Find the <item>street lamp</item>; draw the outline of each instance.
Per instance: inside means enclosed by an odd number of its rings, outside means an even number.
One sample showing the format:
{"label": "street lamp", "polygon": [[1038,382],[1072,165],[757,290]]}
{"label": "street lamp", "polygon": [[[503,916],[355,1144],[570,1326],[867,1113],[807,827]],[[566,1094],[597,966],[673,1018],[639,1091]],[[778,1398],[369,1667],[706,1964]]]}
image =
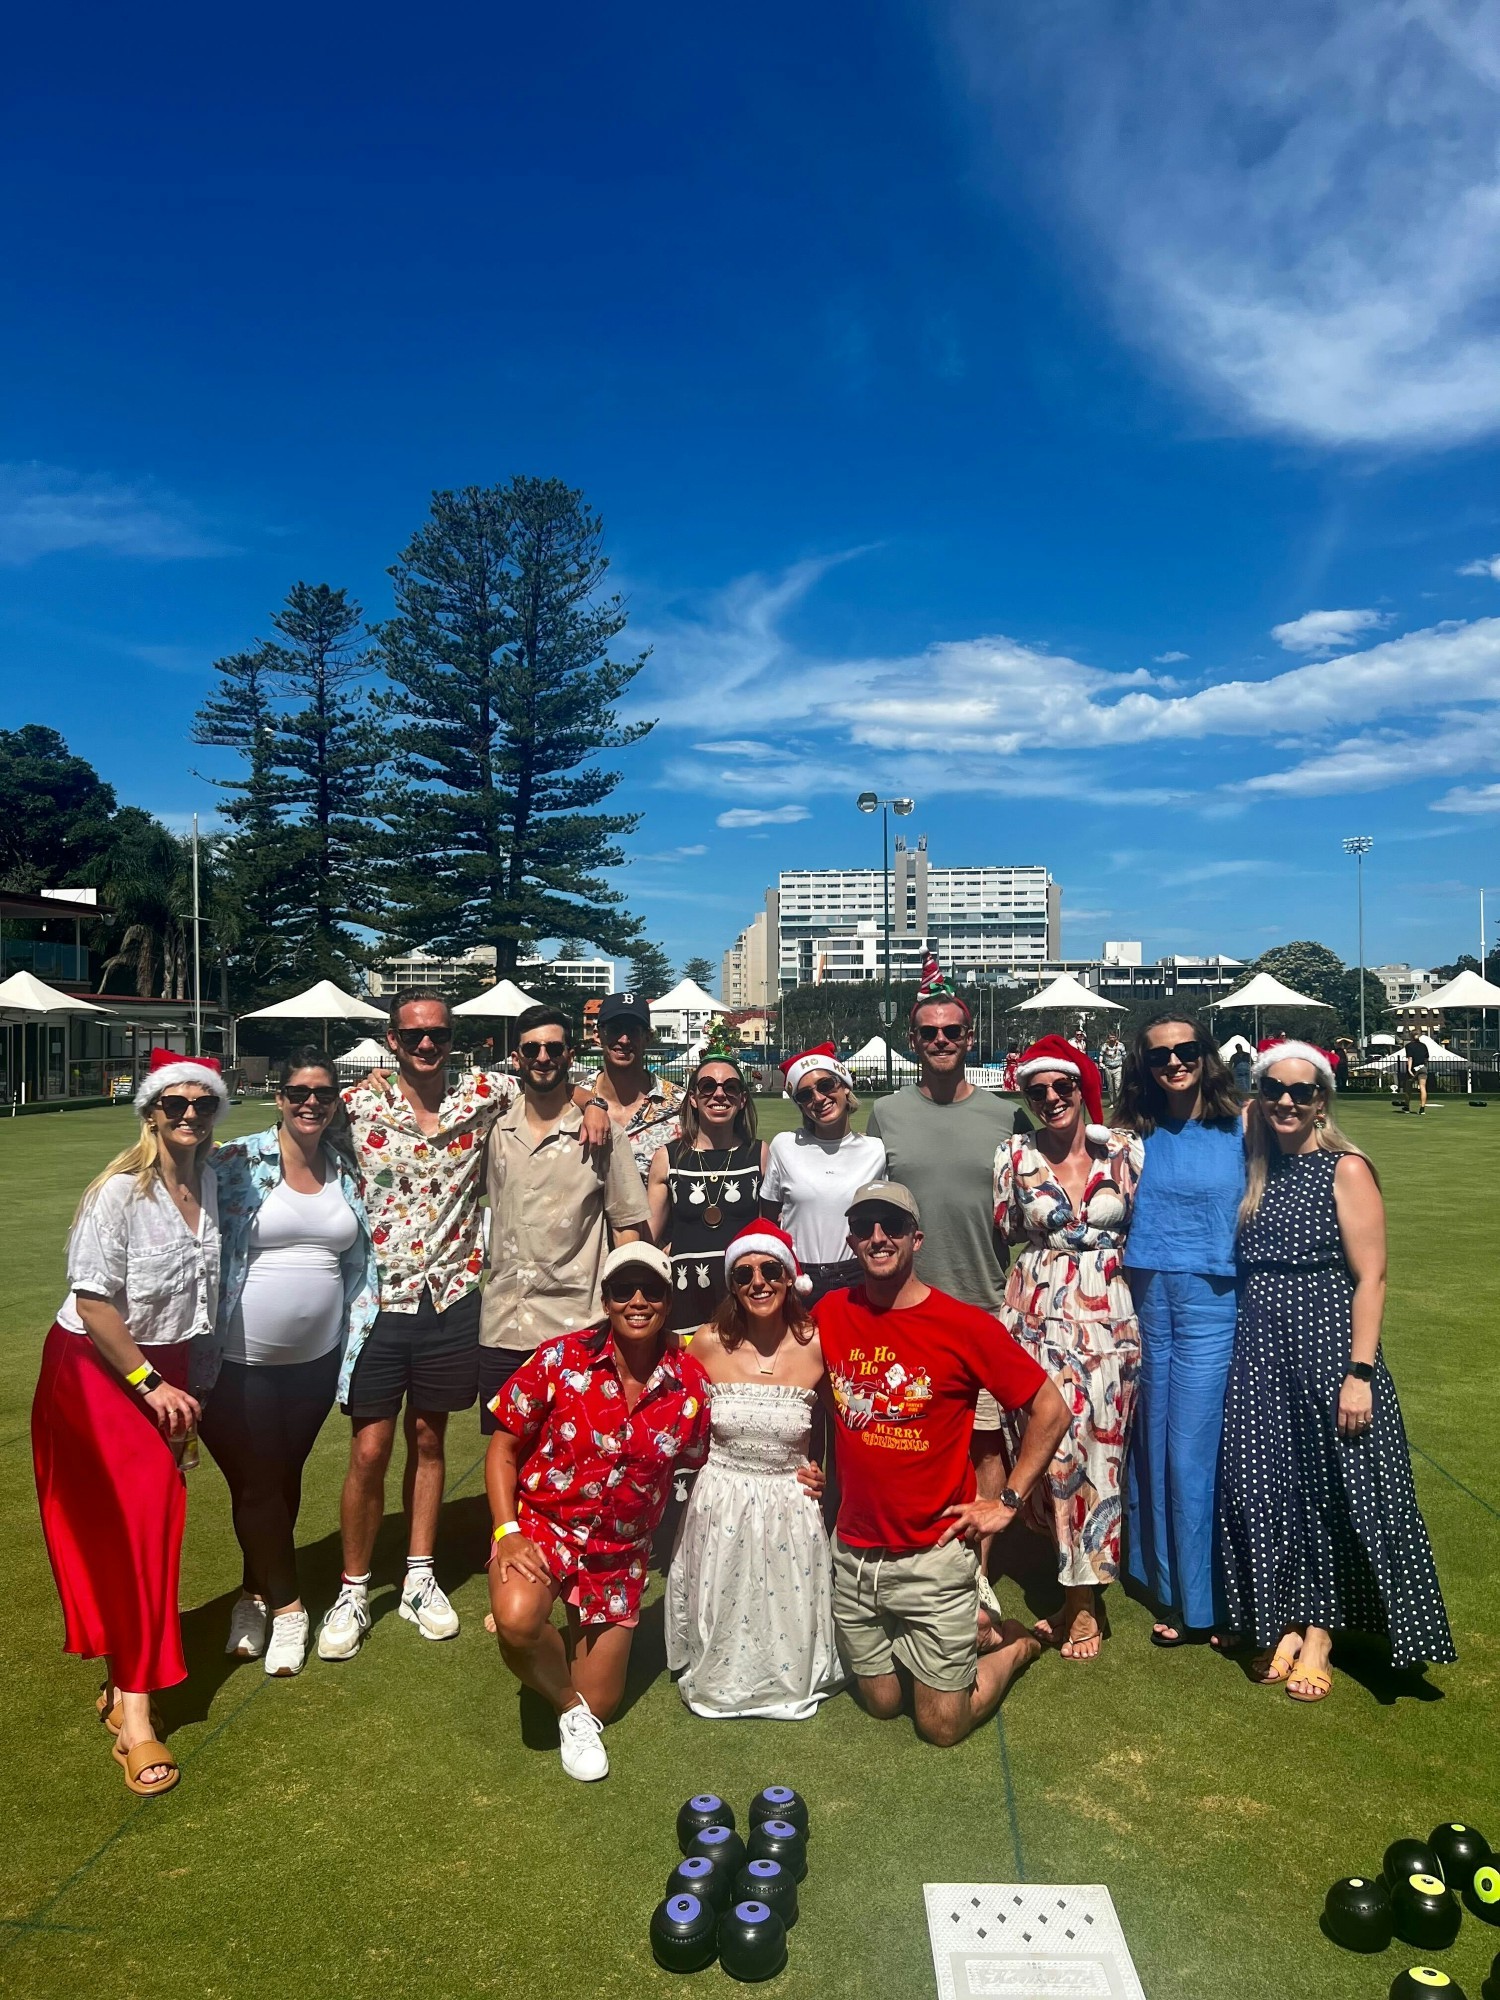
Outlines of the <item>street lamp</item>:
{"label": "street lamp", "polygon": [[1356,858],[1357,878],[1360,1055],[1362,1062],[1367,1055],[1365,1021],[1365,964],[1363,918],[1362,873],[1363,857],[1373,849],[1373,837],[1363,835],[1345,838],[1342,843],[1343,850]]}
{"label": "street lamp", "polygon": [[893,1089],[893,1056],[890,1039],[893,1022],[891,995],[891,930],[889,844],[889,814],[892,810],[899,816],[908,816],[914,811],[914,802],[911,798],[883,799],[873,792],[862,792],[857,799],[858,809],[863,813],[881,812],[883,833],[882,856],[884,910],[883,927],[883,999],[881,1008],[886,1056],[886,1083],[888,1093]]}

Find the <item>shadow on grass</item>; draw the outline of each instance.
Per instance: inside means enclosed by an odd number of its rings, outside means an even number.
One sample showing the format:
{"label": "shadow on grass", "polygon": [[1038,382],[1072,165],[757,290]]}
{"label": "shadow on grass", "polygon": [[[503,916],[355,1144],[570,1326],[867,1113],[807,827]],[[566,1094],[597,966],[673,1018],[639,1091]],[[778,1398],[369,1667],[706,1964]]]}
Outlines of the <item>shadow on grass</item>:
{"label": "shadow on grass", "polygon": [[[662,1600],[643,1607],[633,1641],[624,1694],[611,1722],[619,1723],[658,1679],[667,1674]],[[532,1690],[517,1687],[522,1740],[526,1748],[540,1753],[555,1754],[558,1747],[557,1717],[551,1706]]]}

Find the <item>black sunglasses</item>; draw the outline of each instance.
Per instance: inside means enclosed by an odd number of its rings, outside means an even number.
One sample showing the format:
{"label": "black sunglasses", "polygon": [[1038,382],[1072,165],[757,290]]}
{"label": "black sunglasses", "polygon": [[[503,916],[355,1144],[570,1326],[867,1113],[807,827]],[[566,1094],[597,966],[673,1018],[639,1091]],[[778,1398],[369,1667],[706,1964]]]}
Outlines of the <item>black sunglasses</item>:
{"label": "black sunglasses", "polygon": [[1146,1051],[1145,1059],[1147,1066],[1154,1070],[1163,1070],[1175,1058],[1178,1063],[1186,1067],[1202,1062],[1203,1046],[1197,1039],[1175,1044],[1155,1046]]}
{"label": "black sunglasses", "polygon": [[620,1306],[630,1303],[639,1294],[650,1304],[661,1304],[669,1295],[669,1286],[667,1281],[654,1274],[612,1278],[603,1285],[603,1295],[608,1302]]}
{"label": "black sunglasses", "polygon": [[915,1034],[925,1045],[940,1040],[956,1043],[970,1035],[972,1031],[968,1023],[952,1024],[934,1024],[920,1023],[915,1025]]}
{"label": "black sunglasses", "polygon": [[529,1061],[535,1061],[544,1057],[554,1059],[561,1057],[571,1046],[566,1040],[543,1042],[528,1040],[519,1043],[519,1053]]}
{"label": "black sunglasses", "polygon": [[175,1124],[190,1116],[197,1119],[209,1121],[216,1117],[220,1107],[217,1098],[210,1094],[202,1097],[192,1098],[174,1094],[163,1094],[154,1101],[171,1122]]}
{"label": "black sunglasses", "polygon": [[838,1079],[825,1075],[800,1087],[793,1094],[795,1103],[803,1107],[809,1107],[820,1098],[832,1099],[843,1086]]}
{"label": "black sunglasses", "polygon": [[1070,1101],[1079,1089],[1077,1079],[1064,1075],[1049,1082],[1028,1083],[1024,1088],[1024,1094],[1028,1100],[1039,1105],[1045,1102],[1049,1094],[1054,1094],[1063,1102]]}
{"label": "black sunglasses", "polygon": [[870,1237],[878,1224],[886,1236],[893,1240],[899,1240],[913,1233],[916,1226],[911,1216],[899,1211],[848,1218],[848,1233],[858,1241],[863,1241]]}
{"label": "black sunglasses", "polygon": [[415,1053],[425,1041],[430,1041],[435,1047],[442,1048],[451,1044],[454,1035],[451,1027],[429,1028],[428,1027],[397,1029],[393,1031],[395,1038],[406,1052]]}
{"label": "black sunglasses", "polygon": [[1269,1103],[1279,1103],[1283,1096],[1289,1096],[1295,1107],[1305,1108],[1312,1104],[1322,1088],[1321,1084],[1305,1082],[1284,1082],[1265,1075],[1259,1081],[1259,1093],[1262,1099]]}
{"label": "black sunglasses", "polygon": [[779,1262],[754,1260],[746,1258],[736,1263],[730,1273],[730,1282],[737,1288],[745,1288],[758,1281],[772,1285],[789,1283],[788,1274]]}
{"label": "black sunglasses", "polygon": [[721,1096],[732,1102],[741,1101],[745,1095],[744,1085],[737,1079],[722,1080],[702,1078],[697,1080],[693,1087],[694,1095],[701,1100],[709,1100],[716,1096]]}
{"label": "black sunglasses", "polygon": [[310,1098],[322,1107],[332,1106],[338,1100],[339,1092],[335,1086],[312,1086],[289,1084],[281,1088],[280,1094],[291,1104],[298,1107],[305,1105]]}

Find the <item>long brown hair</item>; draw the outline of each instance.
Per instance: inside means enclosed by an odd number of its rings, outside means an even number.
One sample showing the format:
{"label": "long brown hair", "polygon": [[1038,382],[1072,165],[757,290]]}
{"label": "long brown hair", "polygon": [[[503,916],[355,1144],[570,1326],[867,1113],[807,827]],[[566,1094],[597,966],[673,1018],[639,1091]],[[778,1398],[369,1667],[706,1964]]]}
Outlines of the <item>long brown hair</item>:
{"label": "long brown hair", "polygon": [[[711,1323],[725,1351],[732,1351],[749,1335],[749,1322],[733,1285],[714,1313]],[[816,1329],[805,1303],[789,1281],[783,1305],[783,1320],[786,1328],[800,1344],[807,1345]]]}
{"label": "long brown hair", "polygon": [[758,1135],[755,1105],[738,1063],[728,1055],[704,1055],[687,1077],[678,1117],[682,1137],[690,1147],[695,1144],[702,1130],[694,1088],[703,1069],[711,1064],[719,1063],[732,1068],[739,1079],[744,1093],[734,1121],[734,1144],[749,1144],[755,1141]]}
{"label": "long brown hair", "polygon": [[1148,1137],[1168,1111],[1166,1095],[1147,1062],[1148,1032],[1158,1026],[1177,1023],[1189,1029],[1203,1052],[1200,1085],[1200,1121],[1205,1125],[1229,1128],[1239,1120],[1241,1101],[1229,1069],[1218,1049],[1209,1023],[1181,1009],[1167,1008],[1155,1012],[1139,1026],[1124,1061],[1120,1090],[1112,1114],[1113,1124]]}
{"label": "long brown hair", "polygon": [[[1245,1120],[1246,1188],[1238,1213],[1238,1223],[1241,1228],[1257,1213],[1265,1194],[1271,1156],[1278,1150],[1273,1132],[1267,1122],[1259,1095],[1251,1099]],[[1317,1151],[1338,1155],[1348,1154],[1365,1160],[1378,1190],[1382,1184],[1373,1161],[1343,1133],[1324,1112],[1316,1129]],[[1328,1100],[1326,1087],[1319,1083],[1325,1106]]]}

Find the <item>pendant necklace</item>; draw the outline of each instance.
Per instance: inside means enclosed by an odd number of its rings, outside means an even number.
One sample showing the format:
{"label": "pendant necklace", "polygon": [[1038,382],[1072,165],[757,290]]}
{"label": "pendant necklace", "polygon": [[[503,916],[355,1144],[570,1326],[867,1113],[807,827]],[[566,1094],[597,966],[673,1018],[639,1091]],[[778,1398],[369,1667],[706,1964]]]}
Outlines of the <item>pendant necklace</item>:
{"label": "pendant necklace", "polygon": [[774,1374],[775,1366],[780,1353],[781,1343],[779,1342],[768,1359],[756,1348],[756,1355],[757,1373],[762,1377],[769,1377]]}
{"label": "pendant necklace", "polygon": [[708,1185],[708,1205],[703,1209],[702,1220],[709,1229],[717,1228],[723,1220],[723,1212],[719,1200],[728,1171],[731,1149],[726,1149],[726,1160],[724,1170],[717,1175],[717,1187],[712,1185],[714,1177],[706,1166],[702,1170],[704,1180]]}

